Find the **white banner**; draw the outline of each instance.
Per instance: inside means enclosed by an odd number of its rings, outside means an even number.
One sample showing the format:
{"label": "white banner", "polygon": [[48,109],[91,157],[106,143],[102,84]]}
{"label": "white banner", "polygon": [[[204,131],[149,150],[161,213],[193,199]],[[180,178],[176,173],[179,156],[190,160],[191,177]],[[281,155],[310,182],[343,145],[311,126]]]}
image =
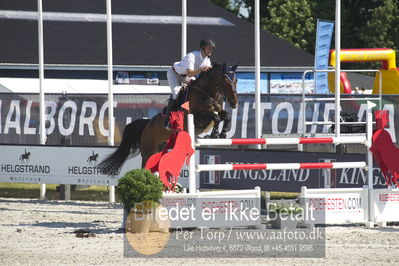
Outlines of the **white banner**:
{"label": "white banner", "polygon": [[[104,175],[97,166],[104,158],[113,152],[116,148],[108,147],[73,147],[39,146],[5,145],[0,147],[1,160],[0,163],[0,182],[38,183],[55,184],[99,185],[117,185],[117,180],[127,172],[134,169],[141,168],[141,156],[130,158],[125,162],[120,172],[113,176]],[[181,172],[180,177],[178,182],[184,187],[188,188],[188,167],[184,166]],[[196,184],[199,184],[198,175]]]}
{"label": "white banner", "polygon": [[96,165],[104,159],[108,155],[114,151],[114,148],[106,147],[65,147],[43,146],[13,146],[0,146],[0,153],[2,157],[0,165],[0,182],[42,183],[51,184],[113,185],[116,185],[119,177],[124,175],[127,171],[141,167],[141,158],[128,159],[118,175],[110,176],[102,174],[100,169]]}
{"label": "white banner", "polygon": [[374,189],[370,191],[370,199],[372,200],[371,209],[371,216],[372,222],[382,222],[399,221],[399,189]]}
{"label": "white banner", "polygon": [[167,213],[171,223],[171,228],[184,227],[216,227],[237,226],[260,225],[260,198],[260,187],[254,189],[242,190],[208,191],[209,192],[192,193],[164,194],[161,201],[161,205],[165,213]]}
{"label": "white banner", "polygon": [[316,224],[336,224],[359,223],[366,223],[368,220],[368,192],[367,187],[361,188],[345,188],[323,189],[307,189],[306,187],[302,187],[301,192],[301,197],[303,201],[307,206],[306,210],[311,210],[311,216],[315,218],[307,220],[314,220]]}

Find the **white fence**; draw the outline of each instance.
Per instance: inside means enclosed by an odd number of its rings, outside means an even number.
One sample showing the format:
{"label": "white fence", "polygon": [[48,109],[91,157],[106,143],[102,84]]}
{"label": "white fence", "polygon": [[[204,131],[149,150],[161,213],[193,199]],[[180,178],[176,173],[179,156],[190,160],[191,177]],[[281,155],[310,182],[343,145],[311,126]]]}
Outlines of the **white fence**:
{"label": "white fence", "polygon": [[308,218],[317,224],[337,224],[360,223],[368,223],[368,188],[366,186],[362,188],[345,188],[323,189],[308,189],[305,187],[301,187],[301,194],[302,204],[307,205],[305,209],[310,209],[315,220]]}
{"label": "white fence", "polygon": [[[254,189],[227,191],[214,191],[191,193],[164,193],[163,197],[160,205],[168,210],[171,221],[171,227],[211,227],[242,226],[258,226],[261,224],[260,215],[260,204],[261,192],[259,186]],[[182,216],[183,212],[186,215]]]}
{"label": "white fence", "polygon": [[399,189],[374,189],[370,191],[369,197],[370,203],[370,216],[371,222],[375,222],[377,223],[382,222],[386,222],[399,221]]}
{"label": "white fence", "polygon": [[362,188],[307,189],[306,187],[301,187],[301,198],[304,209],[311,209],[314,216],[314,223],[319,224],[341,224],[362,223],[372,225],[376,223],[396,222],[399,221],[399,189],[369,189],[366,185]]}

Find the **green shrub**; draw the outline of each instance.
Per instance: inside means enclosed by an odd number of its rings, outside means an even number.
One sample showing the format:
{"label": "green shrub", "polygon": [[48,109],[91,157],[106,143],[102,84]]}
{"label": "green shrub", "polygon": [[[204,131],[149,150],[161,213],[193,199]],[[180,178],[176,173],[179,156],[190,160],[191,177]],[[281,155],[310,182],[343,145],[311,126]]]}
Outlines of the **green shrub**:
{"label": "green shrub", "polygon": [[119,179],[118,184],[116,187],[116,192],[119,198],[124,205],[129,211],[134,208],[137,203],[145,202],[159,202],[162,197],[163,184],[159,178],[146,169],[136,169],[126,173],[123,177]]}

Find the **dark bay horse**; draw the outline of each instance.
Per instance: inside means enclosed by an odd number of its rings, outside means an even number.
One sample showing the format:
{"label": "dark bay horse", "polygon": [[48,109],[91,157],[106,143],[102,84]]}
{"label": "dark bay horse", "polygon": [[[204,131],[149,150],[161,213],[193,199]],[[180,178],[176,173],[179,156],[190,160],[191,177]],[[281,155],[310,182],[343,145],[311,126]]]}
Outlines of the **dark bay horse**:
{"label": "dark bay horse", "polygon": [[[238,103],[238,98],[236,88],[237,84],[237,80],[235,72],[238,65],[232,66],[216,64],[208,71],[203,73],[189,85],[189,93],[188,97],[190,113],[194,115],[194,122],[196,135],[206,132],[213,126],[211,137],[216,138],[225,138],[230,125],[230,118],[227,112],[223,110],[223,104],[225,99],[232,108],[236,108]],[[144,167],[149,157],[161,150],[160,144],[165,143],[173,131],[164,127],[165,117],[161,112],[151,119],[139,119],[132,122],[125,127],[121,143],[117,150],[102,161],[98,166],[102,169],[103,173],[117,173],[129,155],[135,156],[141,153],[142,159],[142,167]],[[223,128],[219,134],[218,129],[220,121],[224,121]],[[182,90],[177,97],[176,102],[179,102],[179,98],[182,97]],[[185,120],[187,113],[185,110]]]}

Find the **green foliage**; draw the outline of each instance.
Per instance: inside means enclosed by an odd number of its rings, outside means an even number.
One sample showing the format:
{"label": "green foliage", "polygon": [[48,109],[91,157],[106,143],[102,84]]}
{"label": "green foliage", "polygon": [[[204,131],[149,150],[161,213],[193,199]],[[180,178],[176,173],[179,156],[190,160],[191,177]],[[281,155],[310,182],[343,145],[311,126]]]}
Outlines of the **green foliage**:
{"label": "green foliage", "polygon": [[[0,197],[9,198],[25,198],[38,199],[40,192],[40,184],[16,183],[0,183]],[[108,201],[108,192],[106,186],[92,186],[83,189],[75,190],[71,189],[71,194],[70,196],[71,200],[98,201]],[[58,192],[56,188],[59,185],[51,184],[46,184],[46,200],[60,200],[60,192]]]}
{"label": "green foliage", "polygon": [[[254,6],[254,0],[232,0],[234,1],[236,5],[240,5],[242,8],[247,10],[248,14],[247,20],[253,23],[254,21],[254,11],[255,13]],[[268,3],[274,0],[260,0],[259,9],[260,7],[260,17],[263,18],[267,18],[269,17],[268,8]]]}
{"label": "green foliage", "polygon": [[[397,27],[399,20],[399,1],[395,0],[374,0],[368,1],[349,0],[345,1],[341,1],[341,48],[377,48],[384,47],[399,50],[399,27]],[[317,18],[318,19],[335,21],[335,0],[325,0],[321,1],[301,0],[292,1],[286,0],[260,0],[260,5],[261,27],[273,34],[288,41],[292,44],[303,49],[308,52],[313,54],[314,50]],[[243,9],[247,9],[248,13],[247,20],[253,23],[254,19],[254,0],[231,0],[232,5],[239,6]],[[334,40],[331,47],[334,48]]]}
{"label": "green foliage", "polygon": [[268,207],[268,211],[272,213],[289,214],[298,214],[303,212],[303,208],[297,203],[281,201],[277,201],[269,203]]}
{"label": "green foliage", "polygon": [[382,5],[370,11],[370,18],[367,22],[364,30],[361,35],[365,43],[371,47],[383,47],[397,49],[399,48],[399,30],[398,26],[399,20],[399,15],[398,0],[384,0]]}
{"label": "green foliage", "polygon": [[262,28],[276,36],[286,40],[292,44],[307,51],[314,51],[315,33],[316,28],[315,20],[313,17],[310,0],[298,0],[294,1],[280,0],[275,0],[273,1],[269,1],[268,6],[268,10],[269,14],[268,18],[262,19]]}
{"label": "green foliage", "polygon": [[119,179],[118,184],[116,187],[116,192],[119,198],[126,208],[130,210],[134,208],[136,204],[144,201],[159,202],[162,197],[163,184],[159,178],[146,169],[136,169],[126,173],[123,177]]}
{"label": "green foliage", "polygon": [[240,7],[240,4],[237,2],[240,2],[240,0],[231,1],[229,0],[210,0],[210,2],[219,6],[235,14],[236,15],[238,15]]}

